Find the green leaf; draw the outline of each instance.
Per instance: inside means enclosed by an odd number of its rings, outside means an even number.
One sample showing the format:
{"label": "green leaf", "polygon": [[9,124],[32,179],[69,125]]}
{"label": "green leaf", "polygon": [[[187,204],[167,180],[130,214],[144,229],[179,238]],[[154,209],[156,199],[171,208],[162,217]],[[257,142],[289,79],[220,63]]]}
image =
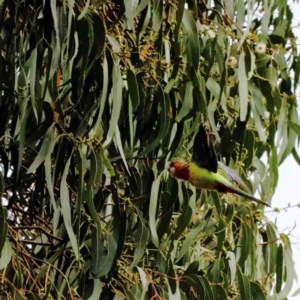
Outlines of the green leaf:
{"label": "green leaf", "polygon": [[39,115],[38,111],[36,95],[35,91],[36,89],[36,80],[37,62],[37,48],[34,48],[32,52],[31,51],[30,62],[30,87],[31,101],[32,107],[37,121],[39,119]]}
{"label": "green leaf", "polygon": [[200,277],[200,281],[201,281],[205,291],[206,299],[210,300],[214,300],[215,299],[213,293],[211,286],[209,282],[206,277]]}
{"label": "green leaf", "polygon": [[137,9],[138,11],[141,5],[142,7],[142,2],[148,1],[147,5],[144,6],[147,7],[147,10],[142,11],[139,21],[137,29],[137,42],[141,41],[140,40],[144,35],[145,31],[146,31],[151,20],[152,7],[151,2],[152,1],[146,0],[142,0],[140,3],[140,4]]}
{"label": "green leaf", "polygon": [[138,2],[127,1],[125,0],[124,3],[125,9],[125,13],[126,17],[129,27],[129,29],[134,30],[135,27],[134,22],[134,17],[135,17],[134,13],[137,3]]}
{"label": "green leaf", "polygon": [[52,174],[51,154],[56,143],[59,138],[58,138],[54,140],[53,139],[47,151],[47,156],[46,154],[44,165],[45,163],[45,179],[47,184],[47,188],[50,196],[50,199],[54,213],[53,214],[53,230],[55,237],[57,233],[56,231],[58,226],[58,225],[60,214],[60,212],[55,200],[53,183]]}
{"label": "green leaf", "polygon": [[135,266],[139,263],[145,252],[150,233],[146,225],[147,225],[141,214],[141,212],[137,207],[136,209],[139,219],[139,226],[137,230],[138,243],[136,248],[135,248],[133,261],[129,268],[132,271]]}
{"label": "green leaf", "polygon": [[11,259],[13,252],[11,245],[12,244],[8,241],[10,240],[6,240],[4,246],[1,251],[0,260],[0,270],[1,270],[7,267],[11,260]]}
{"label": "green leaf", "polygon": [[[99,277],[107,275],[114,267],[119,256],[122,251],[124,235],[126,235],[126,219],[126,215],[118,216],[117,209],[114,208],[113,219],[110,225],[109,231],[106,238],[105,245],[103,242],[100,251],[102,253],[101,258],[99,273],[96,275]],[[104,246],[106,246],[107,255],[104,255]],[[122,229],[121,224],[123,227]]]}
{"label": "green leaf", "polygon": [[[197,237],[204,228],[205,227],[205,223],[201,222],[198,222],[191,230],[186,237],[183,243],[179,253],[176,257],[176,262],[178,262],[187,252],[197,239]],[[178,222],[179,224],[179,219]],[[184,218],[183,216],[182,218]]]}
{"label": "green leaf", "polygon": [[104,48],[105,44],[105,38],[106,32],[104,24],[101,17],[97,14],[93,14],[92,19],[93,24],[94,36],[97,38],[94,38],[94,43],[89,56],[89,62],[91,66],[96,58],[97,59],[100,58]]}
{"label": "green leaf", "polygon": [[238,247],[240,255],[238,262],[239,266],[243,266],[248,257],[249,254],[251,249],[253,238],[253,234],[251,230],[248,225],[248,222],[242,221],[240,231],[240,236],[238,244]]}
{"label": "green leaf", "polygon": [[173,297],[176,297],[176,294],[179,292],[178,287],[178,283],[176,279],[176,274],[173,263],[171,260],[169,262],[167,274],[168,276],[168,287],[169,295],[173,294]]}
{"label": "green leaf", "polygon": [[141,280],[143,289],[142,288],[142,293],[140,297],[140,299],[144,299],[145,296],[147,291],[148,291],[148,287],[150,283],[150,281],[147,277],[146,273],[139,267],[137,267],[138,272]]}
{"label": "green leaf", "polygon": [[101,120],[105,105],[107,97],[108,89],[108,83],[109,75],[108,64],[106,56],[104,56],[103,61],[103,86],[101,96],[99,96],[99,105],[100,107],[98,116],[95,128],[96,128],[97,130],[100,125]]}
{"label": "green leaf", "polygon": [[237,270],[238,284],[241,300],[247,300],[251,299],[251,295],[250,284],[249,278],[246,275],[242,274],[241,268],[238,266]]}
{"label": "green leaf", "polygon": [[267,299],[266,296],[263,291],[261,285],[256,282],[250,282],[251,296],[252,298],[250,299],[261,300],[265,300]]}
{"label": "green leaf", "polygon": [[[161,239],[166,232],[167,234],[170,228],[173,217],[174,207],[174,200],[171,193],[167,192],[162,192],[161,199],[161,214],[159,222],[159,226],[157,230],[159,238]],[[171,191],[173,190],[171,186]]]}
{"label": "green leaf", "polygon": [[231,279],[230,284],[232,285],[234,282],[236,274],[236,270],[237,266],[236,261],[236,257],[234,253],[230,251],[228,251],[226,255],[227,259],[228,257],[228,261],[230,272],[230,277]]}
{"label": "green leaf", "polygon": [[222,211],[220,198],[217,192],[213,192],[215,193],[211,193],[211,197],[213,200],[214,205],[216,210],[218,214],[218,218],[222,217],[221,216]]}
{"label": "green leaf", "polygon": [[120,131],[118,127],[117,125],[115,135],[115,140],[119,151],[124,164],[129,175],[130,175],[130,173],[126,159],[123,148],[122,144]]}
{"label": "green leaf", "polygon": [[255,60],[256,58],[253,52],[248,45],[244,47],[245,53],[245,60],[246,70],[247,78],[250,79],[253,75],[256,68],[256,62]]}
{"label": "green leaf", "polygon": [[69,171],[71,159],[72,155],[71,155],[67,161],[66,165],[65,166],[60,186],[60,197],[61,209],[65,226],[74,252],[75,256],[78,261],[79,257],[79,251],[76,236],[73,229],[72,224],[72,217],[70,200],[69,189],[67,185],[67,178]]}
{"label": "green leaf", "polygon": [[281,234],[281,240],[283,241],[284,245],[283,249],[285,265],[284,276],[285,284],[283,288],[277,296],[279,299],[283,299],[287,297],[291,292],[293,285],[294,282],[297,281],[297,275],[295,269],[295,264],[292,253],[291,244],[288,236]]}
{"label": "green leaf", "polygon": [[259,68],[264,66],[270,62],[271,58],[271,56],[267,54],[263,53],[259,54],[257,54],[257,57],[255,63],[256,63],[256,67]]}
{"label": "green leaf", "polygon": [[226,236],[228,224],[227,225],[226,221],[223,216],[221,217],[220,217],[218,226],[217,231],[217,236],[218,240],[217,249],[221,251],[223,247],[223,245],[226,241]]}
{"label": "green leaf", "polygon": [[5,184],[3,175],[1,171],[0,172],[0,196],[2,199],[5,188]]}
{"label": "green leaf", "polygon": [[93,199],[93,194],[91,186],[87,186],[85,197],[88,208],[89,211],[93,221],[94,221],[95,225],[97,228],[97,232],[100,236],[102,231],[101,229],[102,227],[101,225],[101,221],[95,206]]}
{"label": "green leaf", "polygon": [[153,30],[157,32],[160,29],[162,21],[163,9],[163,2],[159,0],[153,0],[152,15],[152,22]]}
{"label": "green leaf", "polygon": [[102,282],[98,279],[93,279],[93,291],[92,293],[87,300],[96,300],[100,299],[100,297],[102,293]]}
{"label": "green leaf", "polygon": [[115,176],[115,172],[113,167],[111,163],[110,162],[109,158],[106,156],[104,152],[105,152],[104,148],[100,145],[100,152],[103,163],[108,170],[111,176]]}
{"label": "green leaf", "polygon": [[19,179],[19,175],[22,164],[24,152],[25,142],[25,138],[27,125],[28,113],[27,107],[28,101],[28,99],[24,99],[22,102],[21,108],[20,111],[21,116],[20,117],[20,124],[19,143],[18,159],[17,174],[17,179]]}
{"label": "green leaf", "polygon": [[169,99],[167,95],[165,95],[160,85],[157,88],[157,95],[161,105],[161,110],[160,114],[159,119],[160,126],[159,131],[154,141],[151,142],[146,148],[141,155],[145,155],[152,151],[160,144],[161,140],[165,137],[168,132],[170,123],[170,119],[168,114],[170,106]]}
{"label": "green leaf", "polygon": [[192,287],[195,292],[196,294],[197,292],[197,299],[207,299],[206,296],[204,283],[201,281],[199,277],[193,274],[191,274],[187,276],[182,279],[188,283],[188,287]]}
{"label": "green leaf", "polygon": [[159,246],[159,240],[156,227],[156,220],[157,210],[159,199],[160,178],[160,177],[159,177],[153,182],[150,195],[149,220],[149,222],[151,235],[151,239],[154,245],[157,247]]}
{"label": "green leaf", "polygon": [[176,122],[181,122],[181,121],[188,113],[191,110],[193,102],[193,86],[189,81],[186,85],[185,89],[185,93],[183,103],[181,108],[177,116],[176,117]]}
{"label": "green leaf", "polygon": [[295,147],[292,151],[292,154],[295,160],[298,164],[299,166],[300,164],[300,158],[296,150],[295,151]]}
{"label": "green leaf", "polygon": [[240,102],[240,119],[242,122],[246,120],[247,111],[248,105],[248,80],[246,72],[245,59],[245,53],[243,49],[242,49],[239,57],[238,66],[239,66],[238,71],[238,75],[239,83],[238,87]]}
{"label": "green leaf", "polygon": [[120,44],[116,38],[112,36],[107,34],[106,37],[108,40],[112,48],[112,49],[115,53],[119,53],[121,52],[121,48]]}
{"label": "green leaf", "polygon": [[225,266],[224,263],[223,259],[220,257],[218,257],[213,264],[211,271],[211,274],[212,282],[217,284],[220,283],[220,284],[224,282],[223,270]]}
{"label": "green leaf", "polygon": [[101,272],[102,264],[101,266],[102,260],[102,254],[103,256],[102,248],[102,244],[103,244],[101,232],[100,230],[99,232],[99,228],[101,230],[101,227],[97,226],[96,226],[92,234],[92,242],[91,246],[92,260],[92,266],[91,271],[93,275],[93,276],[97,277]]}
{"label": "green leaf", "polygon": [[282,244],[279,244],[278,248],[277,249],[276,269],[276,292],[278,293],[280,292],[282,288],[283,274],[284,269],[283,258],[283,249]]}
{"label": "green leaf", "polygon": [[178,3],[178,9],[176,15],[176,20],[177,20],[176,24],[174,37],[176,42],[178,42],[180,30],[182,24],[183,14],[184,14],[186,1],[184,0],[179,0]]}
{"label": "green leaf", "polygon": [[8,225],[6,221],[7,216],[7,212],[5,208],[1,205],[0,206],[0,253],[1,253],[6,242],[7,235],[8,229]]}
{"label": "green leaf", "polygon": [[272,188],[275,192],[276,186],[277,188],[278,178],[278,167],[277,152],[277,148],[274,146],[272,149],[271,155],[270,158],[270,173],[272,180],[273,187]]}
{"label": "green leaf", "polygon": [[103,145],[104,147],[110,143],[115,133],[117,126],[119,118],[122,105],[122,86],[123,82],[122,75],[120,70],[120,66],[114,66],[113,73],[113,78],[112,99],[112,108],[110,120],[109,127],[105,143]]}
{"label": "green leaf", "polygon": [[248,150],[247,155],[243,161],[245,168],[248,168],[252,165],[254,157],[254,153],[255,137],[253,131],[249,130],[246,130],[244,137],[244,147]]}
{"label": "green leaf", "polygon": [[54,137],[54,134],[55,124],[52,124],[48,129],[45,135],[42,145],[38,154],[35,159],[30,166],[27,171],[27,174],[34,172],[46,158],[48,152],[51,144]]}
{"label": "green leaf", "polygon": [[264,117],[265,109],[262,99],[263,97],[261,90],[256,86],[251,83],[249,83],[249,90],[251,94],[252,99],[255,105],[256,109],[260,115],[260,116]]}
{"label": "green leaf", "polygon": [[291,121],[288,121],[288,125],[290,129],[291,128],[300,138],[300,126],[297,124]]}
{"label": "green leaf", "polygon": [[89,188],[93,190],[98,190],[102,182],[103,166],[102,156],[100,152],[97,149],[91,148],[90,170],[92,171],[90,173],[91,175],[89,184]]}
{"label": "green leaf", "polygon": [[221,300],[228,299],[228,296],[225,289],[220,285],[213,285],[212,288],[214,296],[214,300]]}
{"label": "green leaf", "polygon": [[268,255],[268,268],[270,273],[274,273],[276,269],[276,265],[274,262],[276,261],[277,253],[277,244],[276,246],[277,238],[275,229],[275,225],[273,223],[269,222],[266,225],[266,230],[268,245],[267,243]]}
{"label": "green leaf", "polygon": [[188,9],[184,9],[182,23],[183,25],[182,30],[183,28],[184,40],[186,41],[186,45],[185,46],[186,50],[187,62],[197,70],[199,65],[200,57],[200,49],[199,38],[196,26],[195,21],[190,12]]}
{"label": "green leaf", "polygon": [[[53,52],[52,57],[50,71],[49,77],[52,78],[52,77],[55,73],[58,67],[60,58],[61,47],[59,21],[59,17],[60,15],[58,11],[59,9],[56,5],[55,1],[51,1],[50,3],[52,16],[53,18],[55,33],[55,40],[51,46]],[[70,30],[71,30],[70,26],[68,26],[68,37],[70,37]],[[70,9],[70,13],[72,13],[73,9],[71,7]]]}
{"label": "green leaf", "polygon": [[77,20],[79,20],[83,18],[87,14],[90,4],[90,0],[87,0],[85,4],[83,9],[82,10],[80,14],[77,18]]}
{"label": "green leaf", "polygon": [[127,69],[127,81],[129,94],[132,105],[132,111],[135,112],[139,106],[140,100],[138,85],[137,80],[134,73],[131,69]]}
{"label": "green leaf", "polygon": [[149,0],[141,0],[137,7],[135,12],[134,15],[135,16],[139,14],[140,14],[140,12],[144,10],[147,6],[148,5],[150,5],[151,4]]}
{"label": "green leaf", "polygon": [[189,225],[193,212],[189,204],[184,204],[182,210],[180,217],[178,218],[177,225],[175,232],[173,233],[173,237],[172,237],[174,240],[179,238],[179,237],[187,227]]}
{"label": "green leaf", "polygon": [[251,108],[253,115],[254,120],[255,122],[255,126],[258,132],[259,136],[260,139],[264,142],[266,141],[266,137],[264,129],[262,123],[260,115],[258,113],[256,105],[255,106],[252,102],[251,104]]}
{"label": "green leaf", "polygon": [[[237,28],[243,28],[243,27],[245,20],[245,12],[246,14],[245,2],[242,0],[238,0],[236,5],[237,5],[236,9],[237,15]],[[238,32],[238,36],[241,36],[242,34],[242,32]]]}

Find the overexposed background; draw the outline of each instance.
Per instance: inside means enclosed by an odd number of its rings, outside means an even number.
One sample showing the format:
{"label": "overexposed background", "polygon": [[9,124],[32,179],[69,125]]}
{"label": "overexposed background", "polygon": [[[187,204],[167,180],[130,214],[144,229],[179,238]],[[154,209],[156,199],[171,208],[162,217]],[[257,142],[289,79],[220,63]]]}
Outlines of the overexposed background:
{"label": "overexposed background", "polygon": [[[300,167],[291,155],[289,156],[279,168],[279,180],[277,188],[272,201],[272,207],[280,210],[276,213],[269,209],[266,210],[266,216],[277,224],[280,233],[288,234],[292,243],[293,257],[295,264],[295,270],[298,276],[298,281],[293,286],[292,293],[300,288],[300,206]],[[300,53],[300,4],[296,3],[292,0],[288,0],[289,4],[291,5],[294,16],[293,27],[293,31],[297,39],[298,51]],[[298,89],[296,97],[298,105],[300,104],[300,89]],[[294,297],[287,297],[293,299],[300,299],[300,293]],[[298,153],[300,152],[300,148],[298,148]],[[298,109],[299,115],[300,113],[300,109]]]}
{"label": "overexposed background", "polygon": [[[300,280],[300,208],[297,206],[300,202],[300,167],[296,162],[292,156],[289,156],[279,168],[279,182],[274,196],[272,202],[272,207],[281,209],[278,213],[273,212],[274,210],[267,209],[265,215],[271,220],[277,224],[279,232],[289,235],[292,245],[293,257],[295,264],[295,270],[298,276],[298,281],[294,283],[292,293],[296,291],[300,286],[299,278]],[[300,295],[297,295],[291,299],[300,299]]]}

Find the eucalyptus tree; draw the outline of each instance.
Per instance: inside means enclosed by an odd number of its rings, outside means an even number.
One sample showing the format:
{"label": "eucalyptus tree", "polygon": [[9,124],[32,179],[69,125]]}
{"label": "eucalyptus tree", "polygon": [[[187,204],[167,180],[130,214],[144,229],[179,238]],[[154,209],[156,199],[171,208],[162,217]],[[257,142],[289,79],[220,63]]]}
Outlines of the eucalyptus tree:
{"label": "eucalyptus tree", "polygon": [[293,13],[286,1],[161,1],[157,0],[113,1],[4,1],[0,5],[1,38],[0,73],[0,142],[1,170],[0,175],[2,202],[0,214],[1,295],[5,299],[142,299],[265,299],[269,296],[284,300],[291,290],[295,276],[289,237],[278,232],[276,225],[269,220],[262,207],[241,201],[239,197],[202,191],[168,176],[166,172],[166,162],[175,155],[189,159],[194,136],[203,121],[210,126],[216,141],[218,158],[237,172],[255,194],[271,206],[278,179],[278,166],[291,154],[300,162],[295,146],[300,132],[295,93],[299,79],[299,57],[292,27]]}

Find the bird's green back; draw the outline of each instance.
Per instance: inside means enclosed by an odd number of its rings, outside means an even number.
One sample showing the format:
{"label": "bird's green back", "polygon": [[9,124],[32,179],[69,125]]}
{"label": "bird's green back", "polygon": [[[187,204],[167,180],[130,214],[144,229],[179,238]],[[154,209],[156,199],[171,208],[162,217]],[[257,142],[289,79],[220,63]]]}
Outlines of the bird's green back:
{"label": "bird's green back", "polygon": [[195,163],[191,162],[190,165],[190,180],[189,180],[192,184],[198,188],[202,188],[210,190],[215,190],[220,183],[227,186],[233,187],[233,185],[224,177],[220,174],[211,172],[206,169],[198,167]]}

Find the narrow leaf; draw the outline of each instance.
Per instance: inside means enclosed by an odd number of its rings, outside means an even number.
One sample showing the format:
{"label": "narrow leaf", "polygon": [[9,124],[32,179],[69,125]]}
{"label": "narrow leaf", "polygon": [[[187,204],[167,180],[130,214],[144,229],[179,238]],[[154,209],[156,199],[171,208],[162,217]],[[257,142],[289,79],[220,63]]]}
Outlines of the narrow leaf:
{"label": "narrow leaf", "polygon": [[60,196],[61,208],[64,222],[74,253],[77,260],[79,259],[79,251],[76,236],[72,227],[72,217],[70,200],[69,189],[67,185],[67,176],[69,171],[70,165],[70,163],[72,155],[71,155],[68,160],[64,169],[63,175],[61,180],[60,189]]}
{"label": "narrow leaf", "polygon": [[160,177],[158,177],[153,183],[152,185],[150,197],[149,219],[149,221],[151,236],[152,241],[157,248],[159,244],[159,240],[157,232],[156,223],[157,208],[159,199],[159,193],[160,181]]}
{"label": "narrow leaf", "polygon": [[185,45],[186,49],[186,54],[188,63],[193,66],[195,70],[197,70],[199,65],[200,57],[200,49],[199,38],[197,30],[195,21],[190,12],[188,9],[184,9],[183,16],[183,31],[185,38],[187,44]]}
{"label": "narrow leaf", "polygon": [[0,270],[6,268],[10,261],[12,256],[13,252],[11,245],[12,244],[8,241],[10,240],[6,240],[3,248],[0,255]]}
{"label": "narrow leaf", "polygon": [[127,69],[127,81],[129,94],[132,105],[132,111],[134,112],[136,111],[138,107],[140,102],[138,85],[136,77],[134,73],[131,69]]}
{"label": "narrow leaf", "polygon": [[8,229],[8,225],[6,221],[7,215],[6,209],[0,203],[0,253],[1,253],[6,242],[7,235]]}
{"label": "narrow leaf", "polygon": [[55,124],[52,124],[47,131],[44,138],[42,145],[38,154],[35,159],[30,166],[27,171],[27,174],[34,172],[46,158],[48,152],[54,136],[54,129]]}
{"label": "narrow leaf", "polygon": [[246,72],[245,59],[245,53],[243,49],[242,49],[241,53],[240,53],[238,65],[239,66],[238,71],[239,86],[238,86],[240,102],[240,119],[242,122],[246,120],[247,111],[248,103],[248,80]]}
{"label": "narrow leaf", "polygon": [[247,300],[251,299],[250,284],[249,278],[243,274],[242,273],[241,269],[238,265],[237,271],[238,283],[240,294],[241,300]]}
{"label": "narrow leaf", "polygon": [[106,140],[103,146],[107,146],[111,141],[115,133],[119,118],[122,105],[122,85],[123,81],[122,76],[120,69],[120,66],[115,66],[113,72],[113,81],[112,100],[112,104],[111,102],[112,109],[110,118],[109,129],[107,135]]}
{"label": "narrow leaf", "polygon": [[180,122],[188,113],[191,110],[193,102],[193,86],[191,82],[188,82],[186,85],[184,98],[182,106],[176,118],[176,122]]}
{"label": "narrow leaf", "polygon": [[282,287],[283,273],[284,269],[283,260],[283,249],[282,244],[279,244],[277,251],[276,269],[276,292],[278,293],[280,292]]}
{"label": "narrow leaf", "polygon": [[250,282],[251,296],[253,297],[250,299],[257,300],[265,300],[267,299],[266,296],[263,291],[261,286],[256,282]]}

